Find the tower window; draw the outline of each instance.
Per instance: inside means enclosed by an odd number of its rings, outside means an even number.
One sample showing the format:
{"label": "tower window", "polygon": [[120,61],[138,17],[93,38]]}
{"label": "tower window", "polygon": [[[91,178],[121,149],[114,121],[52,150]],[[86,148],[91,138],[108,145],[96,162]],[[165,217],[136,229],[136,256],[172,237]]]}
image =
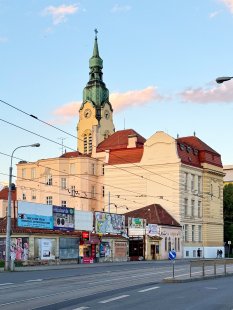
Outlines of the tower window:
{"label": "tower window", "polygon": [[87,136],[85,133],[84,138],[84,154],[87,154]]}
{"label": "tower window", "polygon": [[92,136],[90,133],[89,138],[89,152],[87,153],[91,153],[92,151]]}

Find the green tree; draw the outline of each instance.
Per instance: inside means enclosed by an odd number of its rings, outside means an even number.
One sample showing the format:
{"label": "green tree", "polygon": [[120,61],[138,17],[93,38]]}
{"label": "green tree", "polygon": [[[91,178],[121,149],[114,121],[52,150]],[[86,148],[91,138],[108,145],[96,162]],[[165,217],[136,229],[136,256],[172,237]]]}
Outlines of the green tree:
{"label": "green tree", "polygon": [[224,222],[224,240],[225,242],[229,241],[233,241],[233,184],[228,184],[224,186],[223,193],[223,204]]}

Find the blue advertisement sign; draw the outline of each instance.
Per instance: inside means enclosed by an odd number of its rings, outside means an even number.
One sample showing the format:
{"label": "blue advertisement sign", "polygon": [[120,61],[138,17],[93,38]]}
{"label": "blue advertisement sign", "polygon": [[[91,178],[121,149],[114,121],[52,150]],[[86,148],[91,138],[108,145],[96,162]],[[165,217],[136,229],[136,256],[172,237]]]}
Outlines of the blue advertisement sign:
{"label": "blue advertisement sign", "polygon": [[33,214],[28,214],[18,213],[18,226],[23,227],[37,228],[46,229],[53,229],[53,218],[52,216],[48,216]]}
{"label": "blue advertisement sign", "polygon": [[53,226],[55,230],[59,230],[72,231],[74,230],[74,209],[72,208],[63,207],[59,206],[53,206]]}

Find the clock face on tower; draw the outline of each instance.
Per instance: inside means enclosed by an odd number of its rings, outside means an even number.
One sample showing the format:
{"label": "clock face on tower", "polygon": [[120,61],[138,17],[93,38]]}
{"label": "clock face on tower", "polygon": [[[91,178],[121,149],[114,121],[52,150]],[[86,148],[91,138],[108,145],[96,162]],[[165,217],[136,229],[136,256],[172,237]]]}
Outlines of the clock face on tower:
{"label": "clock face on tower", "polygon": [[91,115],[91,110],[90,109],[86,109],[84,112],[84,116],[85,118],[89,118]]}
{"label": "clock face on tower", "polygon": [[105,118],[108,119],[109,119],[110,115],[109,111],[105,110],[104,113]]}

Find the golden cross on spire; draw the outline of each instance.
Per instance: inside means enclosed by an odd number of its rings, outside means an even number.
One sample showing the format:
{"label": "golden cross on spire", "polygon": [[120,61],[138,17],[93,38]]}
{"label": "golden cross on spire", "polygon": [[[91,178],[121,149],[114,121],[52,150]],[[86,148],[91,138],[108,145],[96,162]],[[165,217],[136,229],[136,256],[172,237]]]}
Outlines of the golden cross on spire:
{"label": "golden cross on spire", "polygon": [[98,31],[96,27],[95,30],[94,30],[96,38],[97,38]]}

